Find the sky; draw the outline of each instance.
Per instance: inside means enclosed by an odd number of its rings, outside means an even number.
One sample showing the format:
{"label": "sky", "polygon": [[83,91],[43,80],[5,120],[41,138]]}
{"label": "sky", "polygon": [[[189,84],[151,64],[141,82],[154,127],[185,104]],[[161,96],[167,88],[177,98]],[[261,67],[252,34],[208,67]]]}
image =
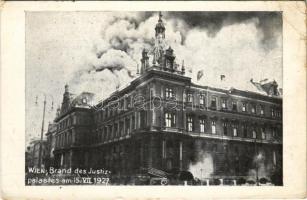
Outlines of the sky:
{"label": "sky", "polygon": [[[44,94],[47,96],[45,130],[46,132],[49,122],[53,121],[57,107],[61,105],[65,84],[68,84],[71,92],[77,94],[86,91],[96,93],[96,102],[114,91],[118,87],[123,87],[136,77],[137,64],[140,65],[141,51],[145,48],[149,50],[154,43],[154,28],[158,18],[158,12],[26,12],[26,142],[29,142],[30,138],[38,138],[41,131]],[[191,77],[194,83],[218,87],[228,86],[244,90],[251,90],[250,78],[257,82],[264,79],[275,80],[282,89],[282,22],[281,13],[277,12],[186,12],[162,12],[166,30],[166,41],[174,50],[177,64],[185,63],[187,76]],[[198,71],[203,71],[203,77],[197,81],[197,75]],[[220,75],[224,75],[225,79],[221,82]],[[53,111],[51,109],[53,101]]]}

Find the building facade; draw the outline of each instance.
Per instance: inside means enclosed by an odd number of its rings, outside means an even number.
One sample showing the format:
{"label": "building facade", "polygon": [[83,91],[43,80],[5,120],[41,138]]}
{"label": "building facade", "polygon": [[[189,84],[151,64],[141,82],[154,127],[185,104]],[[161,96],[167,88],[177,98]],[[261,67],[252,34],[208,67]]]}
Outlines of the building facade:
{"label": "building facade", "polygon": [[[29,146],[27,146],[26,155],[25,157],[26,167],[34,167],[38,168],[40,167],[39,160],[39,154],[41,141],[39,140],[34,140],[30,142]],[[47,152],[47,142],[48,141],[44,140],[42,142],[42,150],[41,148],[42,153],[41,155],[43,159],[44,157],[45,159]],[[43,160],[42,158],[42,163],[44,163]]]}
{"label": "building facade", "polygon": [[152,168],[168,172],[173,171],[193,171],[196,165],[207,160],[200,170],[205,172],[203,178],[214,177],[229,177],[252,176],[256,172],[261,177],[269,177],[273,174],[277,174],[282,178],[282,98],[276,82],[257,83],[251,80],[250,85],[260,92],[242,90],[234,88],[225,89],[195,84],[186,76],[184,62],[180,65],[175,62],[174,50],[165,43],[165,28],[161,13],[155,29],[156,42],[151,50],[144,49],[142,53],[140,75],[126,87],[116,91],[108,98],[92,107],[89,103],[92,99],[92,94],[86,93],[73,98],[69,92],[66,85],[62,106],[54,122],[57,126],[57,130],[52,134],[55,140],[54,155],[56,167],[101,168],[110,170],[112,174],[121,177],[130,177],[137,174],[147,174]]}

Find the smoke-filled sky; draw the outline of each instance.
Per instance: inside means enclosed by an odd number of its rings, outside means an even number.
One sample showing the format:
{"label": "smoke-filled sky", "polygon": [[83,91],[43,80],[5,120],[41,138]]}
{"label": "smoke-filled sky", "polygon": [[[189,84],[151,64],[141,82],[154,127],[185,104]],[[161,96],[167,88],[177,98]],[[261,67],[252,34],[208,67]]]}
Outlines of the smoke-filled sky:
{"label": "smoke-filled sky", "polygon": [[[97,101],[115,90],[117,86],[123,87],[136,77],[137,64],[140,64],[141,52],[143,48],[149,49],[154,43],[154,28],[158,18],[158,12],[26,12],[26,131],[27,141],[32,137],[37,137],[40,133],[43,105],[43,93],[47,93],[47,108],[45,130],[54,117],[56,108],[61,104],[65,83],[69,84],[71,92],[77,94],[83,91],[95,92]],[[163,18],[166,28],[166,41],[174,50],[177,64],[185,63],[187,74],[197,84],[219,87],[226,85],[245,90],[252,90],[250,80],[259,81],[263,79],[276,80],[280,87],[282,87],[282,22],[281,13],[275,12],[163,12]],[[203,77],[197,82],[197,73],[202,69],[204,73]],[[54,110],[50,111],[52,99],[54,100]],[[38,106],[35,105],[35,96],[38,96]],[[220,75],[226,76],[221,84]]]}

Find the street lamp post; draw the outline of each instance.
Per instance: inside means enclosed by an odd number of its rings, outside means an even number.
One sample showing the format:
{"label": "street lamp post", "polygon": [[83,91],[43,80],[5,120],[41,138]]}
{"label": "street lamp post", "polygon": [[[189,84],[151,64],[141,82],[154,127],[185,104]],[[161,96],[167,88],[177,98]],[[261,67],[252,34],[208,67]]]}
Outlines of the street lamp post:
{"label": "street lamp post", "polygon": [[[40,140],[39,153],[38,166],[41,167],[42,165],[42,149],[43,141],[44,125],[45,119],[46,105],[47,101],[46,100],[46,94],[44,94],[43,109],[43,113],[42,124],[41,131]],[[53,110],[53,99],[52,101],[52,105],[51,110]],[[35,102],[37,105],[37,98],[36,96],[36,102]]]}

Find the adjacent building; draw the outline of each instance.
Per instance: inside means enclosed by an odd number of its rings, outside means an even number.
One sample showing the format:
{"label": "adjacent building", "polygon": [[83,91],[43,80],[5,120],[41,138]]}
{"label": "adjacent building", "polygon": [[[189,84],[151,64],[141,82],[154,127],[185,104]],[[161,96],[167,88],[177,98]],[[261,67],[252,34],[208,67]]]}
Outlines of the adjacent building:
{"label": "adjacent building", "polygon": [[[26,167],[34,167],[38,168],[40,167],[39,160],[39,154],[41,141],[39,140],[32,140],[27,147],[25,154],[25,157]],[[46,152],[47,141],[45,140],[44,140],[42,142],[42,150],[41,148],[42,154],[42,158],[46,157],[47,150]]]}

